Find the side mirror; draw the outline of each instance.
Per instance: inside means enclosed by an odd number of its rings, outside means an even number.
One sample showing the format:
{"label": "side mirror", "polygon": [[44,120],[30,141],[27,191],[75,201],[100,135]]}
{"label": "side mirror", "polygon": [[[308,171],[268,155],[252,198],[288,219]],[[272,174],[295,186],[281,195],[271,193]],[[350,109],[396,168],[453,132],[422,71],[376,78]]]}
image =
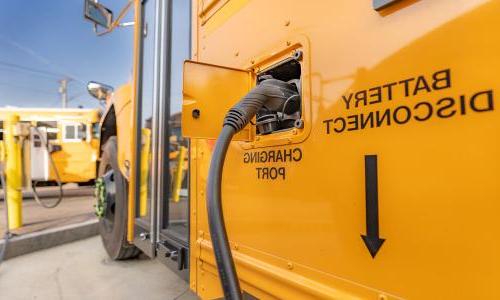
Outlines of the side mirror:
{"label": "side mirror", "polygon": [[84,5],[84,17],[94,23],[96,26],[99,25],[107,29],[111,28],[113,20],[113,15],[112,11],[96,1],[97,0],[85,0]]}
{"label": "side mirror", "polygon": [[109,98],[113,92],[113,87],[101,83],[90,81],[87,85],[87,89],[90,95],[99,100],[105,100],[109,99]]}

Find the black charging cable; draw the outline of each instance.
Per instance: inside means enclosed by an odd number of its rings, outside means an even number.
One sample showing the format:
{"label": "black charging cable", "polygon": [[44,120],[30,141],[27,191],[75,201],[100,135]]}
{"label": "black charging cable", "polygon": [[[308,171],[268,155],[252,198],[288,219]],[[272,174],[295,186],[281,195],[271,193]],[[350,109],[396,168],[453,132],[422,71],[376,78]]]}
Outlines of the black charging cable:
{"label": "black charging cable", "polygon": [[240,300],[242,296],[237,274],[229,244],[224,221],[221,199],[221,189],[223,168],[227,151],[231,141],[234,135],[245,127],[261,108],[268,106],[282,106],[285,101],[294,95],[299,95],[296,89],[292,84],[276,79],[266,79],[260,83],[254,88],[232,108],[228,112],[224,120],[222,130],[217,139],[210,164],[207,189],[207,204],[210,233],[220,279],[225,299],[232,300]]}

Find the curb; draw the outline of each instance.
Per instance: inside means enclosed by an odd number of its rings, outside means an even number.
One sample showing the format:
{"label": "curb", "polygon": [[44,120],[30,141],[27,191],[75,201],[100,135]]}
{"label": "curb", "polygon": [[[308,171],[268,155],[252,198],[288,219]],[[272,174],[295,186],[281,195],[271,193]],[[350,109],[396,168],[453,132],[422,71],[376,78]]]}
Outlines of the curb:
{"label": "curb", "polygon": [[[96,219],[74,224],[68,225],[56,228],[49,229],[10,238],[8,243],[4,259],[10,259],[22,255],[68,243],[98,235],[98,220]],[[0,247],[4,246],[5,241],[3,239],[0,243]]]}

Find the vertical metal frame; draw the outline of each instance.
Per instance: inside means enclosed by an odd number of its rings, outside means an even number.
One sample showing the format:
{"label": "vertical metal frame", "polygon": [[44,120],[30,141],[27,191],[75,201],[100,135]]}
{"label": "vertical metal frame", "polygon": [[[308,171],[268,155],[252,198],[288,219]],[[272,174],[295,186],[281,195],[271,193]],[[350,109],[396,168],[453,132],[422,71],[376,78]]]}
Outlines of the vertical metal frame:
{"label": "vertical metal frame", "polygon": [[[142,83],[143,83],[144,39],[144,35],[145,23],[144,19],[145,15],[144,5],[148,0],[142,0],[136,9],[136,12],[139,16],[138,33],[136,53],[137,59],[137,72],[135,90],[135,131],[133,160],[134,168],[134,187],[133,191],[134,195],[133,199],[135,211],[134,212],[134,244],[139,248],[147,255],[151,257],[155,256],[155,247],[148,241],[147,237],[150,237],[150,231],[149,224],[145,224],[140,220],[139,213],[140,208],[138,204],[140,197],[141,167],[142,124],[142,106],[143,102],[142,95],[143,88]],[[152,141],[152,148],[154,148],[154,141]],[[154,160],[154,153],[152,156],[152,160]],[[151,128],[155,128],[153,124]],[[154,111],[153,113],[153,120],[154,118]]]}
{"label": "vertical metal frame", "polygon": [[156,255],[158,236],[158,213],[162,187],[158,184],[162,179],[164,169],[162,168],[164,151],[163,146],[164,130],[162,125],[164,117],[162,110],[165,102],[164,96],[166,77],[164,67],[165,58],[163,55],[165,46],[163,36],[164,30],[163,26],[165,21],[163,8],[165,0],[156,0],[154,8],[155,12],[154,17],[154,21],[155,27],[154,31],[153,62],[153,91],[152,95],[153,101],[152,111],[151,146],[151,180],[152,184],[149,192],[149,203],[150,217],[149,224],[146,220],[139,218],[139,207],[138,202],[140,198],[141,154],[140,152],[142,143],[142,112],[143,98],[142,100],[143,67],[145,16],[144,6],[148,0],[141,0],[141,27],[140,52],[139,79],[140,86],[138,99],[139,105],[137,119],[137,147],[135,159],[137,164],[136,173],[136,190],[135,197],[136,217],[134,221],[135,234],[134,235],[134,244],[138,247],[148,256],[153,257]]}
{"label": "vertical metal frame", "polygon": [[[160,135],[158,141],[157,179],[155,183],[158,187],[156,192],[157,210],[156,226],[157,258],[163,263],[178,274],[182,279],[189,280],[189,236],[187,236],[187,241],[181,241],[168,229],[169,221],[169,205],[170,187],[169,156],[170,142],[169,138],[170,120],[171,90],[171,65],[172,49],[173,5],[172,0],[158,0],[162,2],[160,9],[161,13],[161,26],[160,38],[158,46],[159,52],[159,81],[158,90],[159,92],[157,100],[159,103],[159,123],[158,121]],[[189,201],[188,203],[188,219],[189,217]],[[191,2],[188,9],[191,10]]]}
{"label": "vertical metal frame", "polygon": [[170,106],[170,83],[171,55],[171,49],[172,5],[171,0],[157,0],[157,42],[156,46],[157,52],[156,58],[158,67],[155,75],[157,80],[155,92],[157,92],[155,99],[158,104],[158,131],[159,133],[157,147],[157,159],[155,167],[157,176],[155,181],[156,189],[155,197],[156,203],[155,228],[154,238],[156,242],[160,242],[160,238],[159,233],[163,227],[164,223],[165,209],[168,209],[168,201],[169,191],[168,184],[170,175],[168,171],[169,169],[169,139],[168,134],[169,128]]}
{"label": "vertical metal frame", "polygon": [[157,167],[161,158],[159,154],[160,146],[159,146],[162,134],[159,124],[161,120],[160,107],[162,102],[161,95],[162,80],[161,65],[162,53],[160,48],[161,40],[162,10],[162,0],[156,0],[155,7],[155,25],[156,23],[154,34],[154,51],[153,70],[154,74],[153,79],[153,109],[152,132],[153,133],[152,144],[151,178],[152,182],[150,202],[150,241],[154,250],[156,247],[158,229],[156,219],[158,207],[157,194],[158,196],[158,187],[157,183],[159,174],[161,174],[161,170]]}

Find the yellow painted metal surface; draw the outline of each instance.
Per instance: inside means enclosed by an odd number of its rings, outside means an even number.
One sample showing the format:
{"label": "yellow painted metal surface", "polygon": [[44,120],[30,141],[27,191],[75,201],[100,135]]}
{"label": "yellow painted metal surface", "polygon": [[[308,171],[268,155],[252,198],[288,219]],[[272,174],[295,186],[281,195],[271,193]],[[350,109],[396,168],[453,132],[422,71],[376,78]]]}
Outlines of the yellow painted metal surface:
{"label": "yellow painted metal surface", "polygon": [[114,93],[110,104],[113,104],[115,111],[117,128],[118,158],[118,165],[120,170],[125,177],[125,178],[129,179],[130,170],[126,165],[130,166],[131,157],[131,144],[130,139],[133,131],[132,122],[133,118],[132,111],[133,102],[132,83],[128,83],[119,87]]}
{"label": "yellow painted metal surface", "polygon": [[10,229],[16,229],[22,226],[22,173],[21,150],[21,145],[15,135],[15,127],[20,120],[19,115],[13,113],[6,116],[4,126],[5,130],[4,134],[6,149],[6,159],[5,172],[7,189],[8,219],[8,224]]}
{"label": "yellow painted metal surface", "polygon": [[[88,182],[96,177],[96,164],[98,156],[99,142],[98,137],[94,136],[92,130],[93,124],[99,123],[99,110],[95,109],[55,109],[33,108],[4,108],[0,110],[0,120],[5,120],[10,114],[14,113],[19,116],[21,122],[27,122],[34,126],[39,122],[58,122],[55,129],[57,138],[48,142],[51,144],[61,145],[61,150],[52,153],[53,160],[58,171],[62,182]],[[69,140],[65,139],[64,134],[66,124],[67,126],[80,125],[85,126],[85,138]],[[57,180],[53,169],[49,167],[49,180]]]}
{"label": "yellow painted metal surface", "polygon": [[[500,279],[500,240],[497,236],[500,189],[498,184],[500,116],[496,108],[499,83],[497,72],[500,67],[500,41],[496,38],[500,25],[500,1],[473,0],[399,1],[379,13],[372,9],[371,1],[275,1],[253,0],[235,10],[218,9],[208,20],[201,20],[199,1],[194,0],[193,7],[197,20],[193,29],[193,58],[200,62],[256,72],[271,63],[275,54],[296,44],[305,52],[302,64],[303,114],[311,132],[286,144],[282,135],[267,135],[263,140],[239,141],[231,143],[225,166],[222,191],[224,215],[243,289],[259,299],[330,299],[349,298],[388,299],[498,299],[500,294],[497,284]],[[203,299],[220,298],[221,292],[211,248],[205,204],[207,174],[214,140],[195,138],[191,144],[191,215],[190,286]],[[360,235],[366,235],[365,155],[376,155],[378,160],[378,201],[380,238],[386,239],[373,259]],[[270,151],[301,151],[300,160],[245,163],[245,156],[257,152],[260,158]],[[276,179],[258,178],[258,168],[285,168],[287,177]],[[205,124],[210,132],[220,129],[219,121]],[[190,126],[194,120],[184,119],[183,126]],[[207,112],[219,109],[215,103]],[[305,128],[296,132],[297,137],[304,133]],[[215,74],[207,70],[206,79]]]}

